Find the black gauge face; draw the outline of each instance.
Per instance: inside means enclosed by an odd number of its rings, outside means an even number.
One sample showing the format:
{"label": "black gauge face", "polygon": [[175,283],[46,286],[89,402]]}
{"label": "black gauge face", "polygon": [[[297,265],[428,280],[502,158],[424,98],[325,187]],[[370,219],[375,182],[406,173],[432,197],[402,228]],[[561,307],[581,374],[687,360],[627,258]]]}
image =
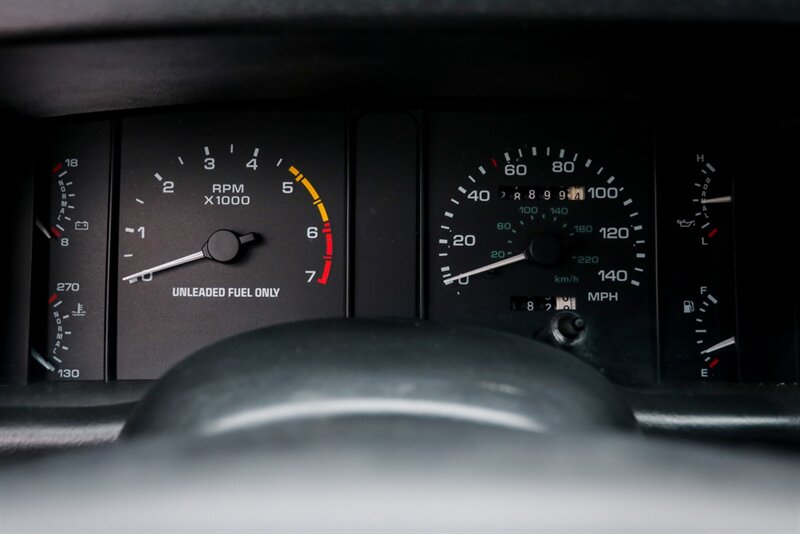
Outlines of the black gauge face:
{"label": "black gauge face", "polygon": [[271,324],[313,318],[344,315],[344,199],[343,120],[340,115],[320,116],[265,114],[259,118],[250,115],[240,123],[229,116],[195,115],[169,119],[140,119],[124,123],[122,174],[119,192],[118,309],[118,378],[154,378],[191,352],[230,335]]}
{"label": "black gauge face", "polygon": [[[485,125],[478,121],[475,129],[500,128],[503,134],[492,131],[483,143],[448,152],[431,153],[431,197],[429,205],[428,311],[431,318],[459,319],[488,324],[559,345],[603,366],[614,367],[618,362],[608,363],[597,358],[626,354],[652,359],[652,320],[651,311],[653,230],[651,204],[651,179],[645,160],[630,162],[631,154],[646,156],[647,149],[636,152],[629,146],[596,146],[585,141],[591,139],[592,125],[524,127],[510,133],[507,124]],[[439,134],[443,136],[452,123],[443,120]]]}

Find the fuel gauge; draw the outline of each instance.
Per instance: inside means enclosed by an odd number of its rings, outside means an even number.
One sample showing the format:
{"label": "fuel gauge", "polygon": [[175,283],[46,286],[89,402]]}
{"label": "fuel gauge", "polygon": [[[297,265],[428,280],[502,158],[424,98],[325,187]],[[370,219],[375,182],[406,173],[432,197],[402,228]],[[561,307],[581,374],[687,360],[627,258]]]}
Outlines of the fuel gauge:
{"label": "fuel gauge", "polygon": [[736,379],[735,324],[735,317],[731,303],[721,297],[718,290],[707,285],[700,285],[694,293],[681,301],[681,313],[686,329],[681,344],[686,348],[685,353],[675,355],[685,359],[684,364],[689,371],[694,370],[694,376],[703,379]]}

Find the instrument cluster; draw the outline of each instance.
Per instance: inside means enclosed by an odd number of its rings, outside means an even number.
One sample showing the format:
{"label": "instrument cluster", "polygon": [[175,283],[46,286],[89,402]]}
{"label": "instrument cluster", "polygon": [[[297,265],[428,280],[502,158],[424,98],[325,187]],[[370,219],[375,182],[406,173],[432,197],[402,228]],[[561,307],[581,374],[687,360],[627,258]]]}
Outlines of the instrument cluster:
{"label": "instrument cluster", "polygon": [[[390,315],[482,325],[551,343],[595,365],[616,383],[629,386],[723,382],[795,383],[798,379],[796,348],[786,348],[796,329],[793,298],[775,295],[769,307],[776,343],[763,340],[765,321],[751,316],[752,306],[770,287],[764,276],[780,277],[785,267],[774,263],[759,269],[743,263],[762,243],[748,234],[761,230],[763,155],[769,137],[743,142],[734,129],[701,127],[705,121],[658,111],[566,112],[425,109],[396,112],[229,110],[118,114],[48,121],[37,164],[29,381],[156,379],[188,355],[226,337],[269,325],[314,318]],[[778,219],[789,217],[780,199],[771,199]],[[768,172],[785,168],[781,158],[771,158]]]}

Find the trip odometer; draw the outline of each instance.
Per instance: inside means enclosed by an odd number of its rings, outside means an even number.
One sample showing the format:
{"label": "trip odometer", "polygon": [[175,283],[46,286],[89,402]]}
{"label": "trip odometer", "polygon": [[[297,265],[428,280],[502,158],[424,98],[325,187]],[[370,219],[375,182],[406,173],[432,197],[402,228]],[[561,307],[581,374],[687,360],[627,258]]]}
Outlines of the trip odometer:
{"label": "trip odometer", "polygon": [[[648,353],[652,348],[650,312],[652,238],[649,181],[645,176],[619,172],[600,155],[548,139],[541,142],[507,146],[488,153],[458,175],[450,168],[443,177],[432,176],[432,199],[429,205],[428,317],[467,320],[510,330],[560,345],[604,367],[603,355]],[[640,350],[631,348],[637,342]]]}

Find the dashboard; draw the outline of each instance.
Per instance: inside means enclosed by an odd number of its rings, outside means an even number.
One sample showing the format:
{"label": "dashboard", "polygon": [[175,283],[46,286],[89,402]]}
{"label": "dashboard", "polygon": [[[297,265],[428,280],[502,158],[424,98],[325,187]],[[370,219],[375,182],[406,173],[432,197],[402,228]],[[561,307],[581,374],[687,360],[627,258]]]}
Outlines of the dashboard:
{"label": "dashboard", "polygon": [[780,2],[719,11],[690,3],[605,3],[583,10],[579,3],[453,3],[354,2],[350,11],[321,3],[231,3],[227,6],[165,4],[146,14],[132,4],[96,4],[89,14],[62,3],[45,5],[38,14],[11,0],[0,18],[0,115],[7,139],[0,148],[5,167],[3,225],[7,232],[8,277],[4,277],[0,371],[0,452],[104,443],[116,440],[124,421],[153,384],[190,355],[225,339],[264,327],[307,320],[393,317],[455,325],[477,325],[551,345],[597,368],[627,398],[645,432],[743,440],[800,441],[796,203],[796,149],[800,140],[797,82],[780,51],[796,49],[797,7]]}
{"label": "dashboard", "polygon": [[[753,118],[726,125],[726,119],[674,114],[658,110],[557,110],[533,106],[516,110],[468,106],[435,106],[386,112],[342,108],[277,110],[264,107],[160,110],[53,119],[40,125],[45,141],[36,156],[30,346],[25,381],[103,381],[156,380],[188,355],[225,338],[265,326],[310,319],[344,317],[404,317],[477,324],[550,343],[592,364],[618,385],[741,383],[797,384],[795,302],[779,297],[781,281],[791,276],[789,264],[758,264],[762,232],[774,231],[792,210],[770,197],[769,230],[753,217],[764,209],[764,173],[780,172],[782,150],[773,144],[790,142],[777,124]],[[759,315],[766,313],[775,348],[767,350]]]}

